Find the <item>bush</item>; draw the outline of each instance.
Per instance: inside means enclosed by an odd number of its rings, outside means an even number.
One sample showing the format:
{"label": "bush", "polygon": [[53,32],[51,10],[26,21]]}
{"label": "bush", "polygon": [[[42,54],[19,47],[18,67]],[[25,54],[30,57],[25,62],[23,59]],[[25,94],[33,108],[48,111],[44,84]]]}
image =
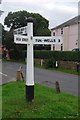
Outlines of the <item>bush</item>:
{"label": "bush", "polygon": [[43,65],[44,65],[45,68],[55,68],[56,66],[56,61],[53,59],[51,59],[47,60],[49,59],[45,60]]}
{"label": "bush", "polygon": [[[80,52],[74,51],[56,51],[44,50],[46,51],[40,50],[34,50],[34,58],[37,59],[50,59],[48,60],[52,59],[56,61],[72,61],[76,62],[76,61],[80,62]],[[15,54],[12,54],[13,58],[18,59],[20,59],[25,60],[25,59],[27,55],[27,51],[23,51],[17,52],[19,51],[13,53]]]}
{"label": "bush", "polygon": [[46,50],[48,51],[44,51],[38,50],[40,51],[34,51],[34,58],[39,59],[55,59],[57,61],[80,61],[80,52],[66,51],[50,51]]}

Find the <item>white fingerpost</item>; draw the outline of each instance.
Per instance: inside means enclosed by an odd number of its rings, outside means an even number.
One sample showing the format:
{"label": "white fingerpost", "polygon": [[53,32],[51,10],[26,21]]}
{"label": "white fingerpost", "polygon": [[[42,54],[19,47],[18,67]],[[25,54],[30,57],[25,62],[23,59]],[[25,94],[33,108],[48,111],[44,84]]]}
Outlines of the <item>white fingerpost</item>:
{"label": "white fingerpost", "polygon": [[53,51],[53,44],[51,44],[51,51]]}
{"label": "white fingerpost", "polygon": [[[52,44],[50,45],[57,44],[62,44],[63,42],[63,40],[61,36],[46,36],[48,37],[44,36],[33,36],[33,18],[31,17],[30,16],[27,20],[27,26],[20,28],[14,30],[14,42],[17,44],[27,44],[27,64],[26,69],[27,67],[26,74],[26,97],[29,102],[32,102],[34,98],[34,64],[33,49],[33,45],[40,44],[45,44],[43,45],[48,44],[46,45]],[[26,34],[26,36],[24,35],[22,34]]]}
{"label": "white fingerpost", "polygon": [[26,97],[28,101],[32,101],[34,98],[34,62],[33,57],[34,59],[33,54],[33,41],[32,43],[33,39],[33,19],[32,18],[28,18],[27,21],[27,34],[28,38],[27,51],[27,64],[26,68],[27,66],[26,77]]}

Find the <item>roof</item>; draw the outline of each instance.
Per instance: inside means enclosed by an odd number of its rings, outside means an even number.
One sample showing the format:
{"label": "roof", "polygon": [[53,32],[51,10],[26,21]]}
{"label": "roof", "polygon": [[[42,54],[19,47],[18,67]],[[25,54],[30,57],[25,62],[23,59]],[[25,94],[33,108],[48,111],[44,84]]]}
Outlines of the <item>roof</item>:
{"label": "roof", "polygon": [[80,16],[77,16],[73,18],[57,26],[51,29],[51,30],[55,30],[56,29],[61,28],[72,25],[77,24],[79,19],[80,19]]}

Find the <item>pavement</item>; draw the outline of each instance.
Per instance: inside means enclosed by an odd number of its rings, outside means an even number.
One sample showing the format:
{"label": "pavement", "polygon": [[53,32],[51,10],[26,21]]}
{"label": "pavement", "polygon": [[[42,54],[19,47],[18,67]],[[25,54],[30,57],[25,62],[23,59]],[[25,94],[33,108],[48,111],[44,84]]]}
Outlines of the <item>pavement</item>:
{"label": "pavement", "polygon": [[[69,93],[73,95],[78,96],[79,90],[78,91],[79,76],[77,75],[70,74],[57,71],[53,71],[37,68],[34,69],[35,78],[35,82],[39,83],[43,85],[45,85],[49,87],[55,88],[55,82],[58,81],[60,86],[60,90],[64,92]],[[12,62],[1,62],[0,60],[0,85],[3,84],[5,84],[12,81],[16,81],[16,73],[20,66],[22,66],[23,71],[24,73],[24,77],[26,81],[26,65],[24,64]]]}

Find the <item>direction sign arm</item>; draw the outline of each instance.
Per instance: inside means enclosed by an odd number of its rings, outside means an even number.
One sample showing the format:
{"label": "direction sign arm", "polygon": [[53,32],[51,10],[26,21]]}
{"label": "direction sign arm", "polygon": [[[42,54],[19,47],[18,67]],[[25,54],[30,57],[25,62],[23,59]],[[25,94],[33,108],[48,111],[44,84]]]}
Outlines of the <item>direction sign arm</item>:
{"label": "direction sign arm", "polygon": [[47,44],[45,45],[54,44],[62,44],[63,41],[61,36],[56,36],[58,37],[54,36],[55,37],[49,36],[48,37],[42,36],[35,37],[37,36],[33,37],[33,44]]}

